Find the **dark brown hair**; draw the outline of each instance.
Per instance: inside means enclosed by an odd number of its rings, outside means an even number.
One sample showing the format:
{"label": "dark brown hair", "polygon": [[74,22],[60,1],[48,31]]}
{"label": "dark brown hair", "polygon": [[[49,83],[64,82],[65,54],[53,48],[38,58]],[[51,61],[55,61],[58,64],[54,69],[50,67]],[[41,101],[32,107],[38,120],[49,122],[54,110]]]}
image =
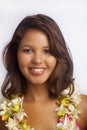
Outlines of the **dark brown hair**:
{"label": "dark brown hair", "polygon": [[18,26],[15,31],[11,40],[4,49],[3,54],[3,60],[7,73],[4,81],[2,85],[2,89],[1,89],[3,96],[8,97],[12,94],[17,93],[19,93],[24,94],[26,89],[26,80],[24,76],[22,74],[18,66],[17,56],[17,52],[20,42],[22,39],[26,31],[33,28],[34,29],[38,29],[42,31],[48,36],[51,52],[51,53],[57,60],[57,64],[55,69],[50,77],[49,76],[48,82],[49,94],[54,96],[55,97],[56,97],[65,89],[69,87],[70,87],[70,91],[69,94],[71,94],[72,93],[74,89],[73,80],[73,65],[69,50],[66,45],[66,43],[58,25],[53,19],[48,16],[42,14],[38,14],[36,15],[28,16],[23,19]]}

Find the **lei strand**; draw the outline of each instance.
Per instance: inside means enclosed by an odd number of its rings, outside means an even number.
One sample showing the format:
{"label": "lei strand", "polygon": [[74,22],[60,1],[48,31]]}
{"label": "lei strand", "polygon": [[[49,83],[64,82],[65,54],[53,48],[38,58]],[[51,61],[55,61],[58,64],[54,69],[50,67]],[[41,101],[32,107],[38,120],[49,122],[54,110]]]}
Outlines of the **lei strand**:
{"label": "lei strand", "polygon": [[55,130],[80,130],[80,128],[77,122],[78,116],[81,112],[79,108],[79,104],[81,100],[80,95],[77,89],[76,89],[72,95],[70,96],[69,97],[68,93],[69,92],[67,88],[65,91],[63,91],[61,98],[60,96],[58,101],[57,104],[58,102],[58,107],[56,108],[58,119],[57,123],[56,128]]}
{"label": "lei strand", "polygon": [[[57,112],[58,120],[56,125],[55,130],[80,130],[80,128],[76,121],[78,119],[78,115],[80,112],[78,105],[80,101],[80,96],[78,92],[79,91],[75,91],[71,96],[67,95],[67,91],[63,91],[63,96],[59,97],[57,102],[58,106],[55,110]],[[9,130],[34,130],[34,128],[32,128],[29,126],[28,126],[26,121],[27,115],[24,111],[22,107],[23,102],[23,98],[21,98],[21,97],[17,95],[13,95],[11,99],[12,100],[6,99],[4,98],[3,102],[1,103],[0,104],[0,115],[2,116],[2,120],[5,121],[5,125],[8,129]]]}

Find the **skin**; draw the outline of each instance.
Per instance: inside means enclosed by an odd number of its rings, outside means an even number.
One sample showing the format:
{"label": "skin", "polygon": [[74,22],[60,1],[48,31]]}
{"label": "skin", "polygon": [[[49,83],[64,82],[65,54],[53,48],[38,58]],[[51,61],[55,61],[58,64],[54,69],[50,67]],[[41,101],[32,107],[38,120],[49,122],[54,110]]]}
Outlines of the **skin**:
{"label": "skin", "polygon": [[[26,93],[24,96],[24,98],[23,107],[28,116],[27,124],[36,129],[34,130],[53,130],[53,127],[56,125],[57,121],[57,116],[55,111],[54,111],[57,106],[56,102],[57,100],[58,99],[51,98],[49,97],[47,85],[47,81],[51,74],[53,72],[56,65],[56,60],[55,58],[50,52],[49,42],[47,37],[45,33],[39,30],[33,29],[31,29],[26,32],[19,46],[17,55],[18,59],[18,63],[20,70],[27,80],[27,88],[28,88]],[[81,128],[81,130],[87,130],[86,128],[87,126],[87,96],[81,95],[81,101],[79,105],[80,108],[82,112],[81,113],[79,117],[78,122]],[[0,123],[0,129],[6,130],[8,129],[4,127],[4,124],[1,120]]]}
{"label": "skin", "polygon": [[87,130],[87,113],[86,115],[87,111],[87,96],[86,95],[82,95],[81,93],[81,101],[79,105],[80,111],[81,109],[81,114],[79,116],[78,123],[80,126],[81,130]]}
{"label": "skin", "polygon": [[[19,46],[18,52],[17,56],[18,54],[18,61],[19,67],[21,71],[27,80],[29,84],[29,86],[34,85],[32,86],[41,85],[42,87],[47,80],[50,76],[54,69],[56,65],[56,60],[54,56],[52,54],[51,56],[50,50],[48,38],[42,31],[38,30],[30,29],[32,30],[27,31],[24,36]],[[38,73],[37,69],[38,70],[41,69]]]}
{"label": "skin", "polygon": [[[55,114],[54,110],[56,107],[55,100],[48,100],[47,102],[46,98],[44,101],[44,98],[42,102],[42,100],[36,101],[35,100],[28,103],[28,100],[24,100],[24,102],[23,107],[25,111],[28,115],[29,119],[28,117],[28,123],[30,126],[35,128],[35,130],[53,130],[53,126],[57,125],[56,124],[56,112]],[[81,104],[80,102],[79,106],[82,111],[79,117],[78,123],[79,123],[81,130],[87,130],[87,113],[86,115],[87,111],[87,96],[83,95],[81,95]],[[4,122],[1,120],[1,116],[0,119],[0,130],[8,130],[5,126]]]}

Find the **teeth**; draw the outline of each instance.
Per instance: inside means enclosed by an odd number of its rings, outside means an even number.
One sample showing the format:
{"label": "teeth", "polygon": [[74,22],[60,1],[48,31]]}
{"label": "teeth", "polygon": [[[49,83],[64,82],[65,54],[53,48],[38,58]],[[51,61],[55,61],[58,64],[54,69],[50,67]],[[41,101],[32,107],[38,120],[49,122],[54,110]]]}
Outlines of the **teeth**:
{"label": "teeth", "polygon": [[45,69],[32,69],[33,71],[37,72],[41,72]]}

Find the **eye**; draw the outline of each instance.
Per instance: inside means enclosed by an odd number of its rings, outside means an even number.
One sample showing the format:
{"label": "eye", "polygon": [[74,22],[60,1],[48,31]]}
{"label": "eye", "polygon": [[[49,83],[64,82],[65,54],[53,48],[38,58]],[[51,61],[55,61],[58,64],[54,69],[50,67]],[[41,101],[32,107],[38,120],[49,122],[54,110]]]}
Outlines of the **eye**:
{"label": "eye", "polygon": [[24,49],[23,52],[28,53],[32,53],[34,51],[31,49]]}
{"label": "eye", "polygon": [[44,53],[49,54],[51,54],[50,49],[46,49],[45,48]]}

